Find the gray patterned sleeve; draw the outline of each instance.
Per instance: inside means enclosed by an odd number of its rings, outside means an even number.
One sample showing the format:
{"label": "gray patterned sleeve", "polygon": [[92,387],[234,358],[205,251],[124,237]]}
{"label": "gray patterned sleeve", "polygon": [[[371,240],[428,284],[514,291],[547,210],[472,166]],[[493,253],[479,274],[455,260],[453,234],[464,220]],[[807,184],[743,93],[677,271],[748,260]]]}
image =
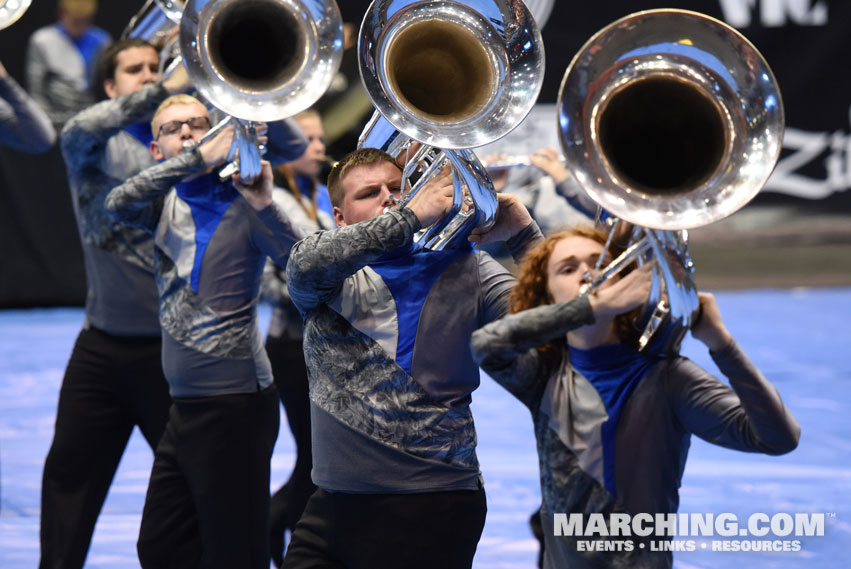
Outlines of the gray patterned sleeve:
{"label": "gray patterned sleeve", "polygon": [[60,135],[60,145],[69,169],[79,169],[87,165],[89,161],[99,160],[102,154],[97,149],[103,147],[112,136],[122,129],[134,123],[150,119],[156,109],[170,94],[162,85],[157,84],[129,95],[103,101],[80,112],[67,122]]}
{"label": "gray patterned sleeve", "polygon": [[10,75],[0,79],[0,144],[5,145],[20,151],[39,154],[48,151],[56,139],[56,133],[48,116]]}
{"label": "gray patterned sleeve", "polygon": [[474,360],[494,379],[523,402],[529,404],[537,382],[545,378],[539,378],[539,354],[536,348],[566,335],[569,331],[594,322],[594,316],[588,298],[582,297],[568,302],[542,306],[506,316],[479,329],[472,335],[471,346]]}
{"label": "gray patterned sleeve", "polygon": [[191,151],[186,152],[144,170],[110,191],[105,202],[105,209],[123,223],[153,232],[159,219],[165,194],[175,185],[190,175],[204,170],[205,166],[200,151],[196,148]]}
{"label": "gray patterned sleeve", "polygon": [[711,354],[720,371],[729,379],[732,389],[703,369],[686,358],[679,358],[671,369],[669,384],[673,397],[674,410],[685,429],[711,443],[736,450],[777,455],[786,453],[796,448],[802,428],[785,406],[776,388],[769,382],[741,349],[734,340],[727,347]]}
{"label": "gray patterned sleeve", "polygon": [[398,211],[389,212],[367,221],[327,231],[321,231],[308,236],[293,247],[287,267],[287,280],[292,300],[303,314],[313,309],[334,296],[345,279],[385,253],[410,243],[415,232],[421,228],[419,220],[411,210],[404,208]]}

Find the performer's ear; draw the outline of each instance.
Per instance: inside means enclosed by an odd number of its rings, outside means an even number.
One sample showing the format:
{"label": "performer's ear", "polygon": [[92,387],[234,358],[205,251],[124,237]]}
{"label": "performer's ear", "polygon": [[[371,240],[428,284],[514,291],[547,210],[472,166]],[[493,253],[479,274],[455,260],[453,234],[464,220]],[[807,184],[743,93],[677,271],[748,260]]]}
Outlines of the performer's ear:
{"label": "performer's ear", "polygon": [[165,157],[161,150],[157,141],[152,139],[149,146],[149,150],[154,159],[158,161],[162,161]]}
{"label": "performer's ear", "polygon": [[347,225],[344,219],[342,209],[337,206],[333,206],[333,214],[334,220],[337,226],[338,227],[342,227]]}

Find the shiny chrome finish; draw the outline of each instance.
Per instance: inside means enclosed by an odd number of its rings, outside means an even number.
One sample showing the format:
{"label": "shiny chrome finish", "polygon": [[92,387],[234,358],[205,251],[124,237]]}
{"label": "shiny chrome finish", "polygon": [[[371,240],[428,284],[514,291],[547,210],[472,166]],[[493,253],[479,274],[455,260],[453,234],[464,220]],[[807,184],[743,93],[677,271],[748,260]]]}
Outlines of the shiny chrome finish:
{"label": "shiny chrome finish", "polygon": [[[629,257],[618,262],[622,267],[634,262],[654,262],[654,281],[641,340],[642,349],[659,354],[677,353],[682,338],[694,320],[698,302],[685,229],[699,227],[724,218],[741,208],[759,192],[774,168],[782,146],[784,115],[779,87],[765,60],[746,38],[722,22],[699,13],[682,10],[650,10],[629,15],[598,31],[575,56],[563,78],[558,101],[560,139],[567,164],[590,197],[608,212],[635,225]],[[603,275],[617,274],[610,266]]]}
{"label": "shiny chrome finish", "polygon": [[540,33],[530,13],[520,0],[421,1],[375,0],[368,9],[361,28],[358,48],[361,74],[365,89],[376,108],[376,113],[362,134],[359,146],[382,148],[394,156],[409,150],[414,141],[424,144],[414,159],[408,157],[405,176],[416,171],[427,171],[401,201],[403,205],[439,167],[447,162],[452,165],[455,185],[455,203],[451,211],[435,226],[428,229],[418,241],[429,248],[438,249],[462,243],[473,229],[492,225],[496,210],[496,195],[482,165],[470,148],[490,143],[507,134],[523,120],[535,103],[543,81],[544,59]]}
{"label": "shiny chrome finish", "polygon": [[689,229],[709,224],[735,212],[757,194],[772,171],[781,150],[784,119],[779,88],[768,65],[746,38],[725,24],[702,14],[680,10],[655,10],[635,13],[615,22],[595,34],[576,55],[567,70],[561,86],[558,106],[561,142],[568,164],[591,197],[610,213],[643,226],[659,229]]}
{"label": "shiny chrome finish", "polygon": [[342,23],[339,10],[334,0],[188,0],[180,26],[180,47],[190,79],[202,95],[227,114],[246,120],[273,121],[289,117],[312,105],[326,90],[337,71],[342,54]]}
{"label": "shiny chrome finish", "polygon": [[171,33],[179,25],[183,10],[184,4],[181,0],[146,0],[142,7],[131,19],[121,35],[121,39],[130,38],[139,38],[158,46],[169,37]]}
{"label": "shiny chrome finish", "polygon": [[244,154],[257,144],[244,144],[240,137],[253,135],[256,121],[269,122],[287,118],[309,107],[325,92],[337,71],[342,55],[342,22],[339,10],[334,0],[188,0],[180,24],[179,46],[189,78],[202,97],[215,107],[240,121],[235,144],[240,147],[240,172],[243,179],[252,179],[259,171],[259,156],[248,157]]}
{"label": "shiny chrome finish", "polygon": [[23,15],[30,6],[32,0],[0,0],[0,29],[3,29],[12,25]]}

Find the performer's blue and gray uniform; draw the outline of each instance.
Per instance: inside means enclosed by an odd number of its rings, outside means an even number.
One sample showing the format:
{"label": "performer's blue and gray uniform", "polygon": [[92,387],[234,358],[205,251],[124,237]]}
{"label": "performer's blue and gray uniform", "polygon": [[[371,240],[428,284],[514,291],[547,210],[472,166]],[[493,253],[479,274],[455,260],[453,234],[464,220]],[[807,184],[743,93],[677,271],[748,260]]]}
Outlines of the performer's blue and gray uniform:
{"label": "performer's blue and gray uniform", "polygon": [[152,86],[127,96],[97,104],[73,117],[61,132],[60,145],[67,167],[71,196],[83,253],[87,284],[85,320],[68,364],[60,391],[54,438],[45,463],[42,487],[41,516],[41,567],[76,568],[84,564],[95,522],[132,429],[137,425],[153,449],[163,433],[170,403],[167,384],[162,373],[156,289],[153,276],[153,240],[143,231],[119,225],[104,209],[104,198],[113,187],[154,162],[146,145],[152,136],[148,122],[157,107],[169,94],[162,86]]}
{"label": "performer's blue and gray uniform", "polygon": [[[305,517],[332,526],[321,559],[338,559],[345,565],[347,557],[361,554],[339,545],[347,539],[343,513],[334,521],[315,511],[314,500],[347,496],[423,495],[427,493],[481,491],[480,472],[475,450],[476,436],[470,407],[471,393],[479,384],[479,372],[470,355],[469,337],[476,328],[504,314],[514,277],[488,254],[471,250],[423,251],[411,240],[421,224],[412,211],[405,207],[367,221],[311,235],[294,247],[286,273],[291,298],[304,316],[304,350],[309,373],[313,451],[313,481],[320,489],[311,499],[288,550],[285,567],[305,567],[321,560],[304,548]],[[463,516],[470,515],[470,536],[473,551],[479,536],[472,528],[484,511],[468,512],[459,500],[456,520],[433,519],[420,511],[417,545],[435,541],[442,527],[454,527]],[[409,543],[411,536],[400,537],[404,526],[380,528],[389,533],[382,561],[406,565],[390,544]],[[519,255],[542,235],[534,222],[509,242],[510,250]],[[449,551],[434,547],[426,559],[416,559],[419,567]],[[420,507],[396,500],[402,510]],[[349,507],[348,515],[360,515]]]}
{"label": "performer's blue and gray uniform", "polygon": [[257,322],[257,305],[265,257],[285,266],[290,248],[304,233],[290,224],[275,203],[257,212],[229,182],[220,182],[216,173],[203,174],[190,181],[181,181],[206,169],[197,147],[140,173],[110,192],[105,206],[122,221],[154,235],[155,262],[163,343],[163,367],[174,400],[165,434],[157,448],[141,526],[138,548],[142,567],[191,566],[200,555],[217,567],[268,567],[269,463],[277,434],[279,415],[270,367]]}
{"label": "performer's blue and gray uniform", "polygon": [[587,351],[564,347],[555,359],[542,357],[536,348],[563,337],[571,330],[595,322],[588,298],[579,298],[569,302],[539,307],[508,316],[484,327],[473,335],[473,352],[483,369],[532,410],[539,455],[543,501],[542,517],[545,540],[544,567],[671,567],[672,559],[670,552],[651,552],[636,545],[632,551],[577,552],[577,540],[589,537],[554,536],[554,514],[589,513],[676,513],[679,502],[678,493],[692,434],[717,445],[742,451],[781,454],[796,448],[801,428],[783,403],[780,396],[734,341],[711,356],[733,389],[684,357],[650,358],[623,344],[604,345]]}

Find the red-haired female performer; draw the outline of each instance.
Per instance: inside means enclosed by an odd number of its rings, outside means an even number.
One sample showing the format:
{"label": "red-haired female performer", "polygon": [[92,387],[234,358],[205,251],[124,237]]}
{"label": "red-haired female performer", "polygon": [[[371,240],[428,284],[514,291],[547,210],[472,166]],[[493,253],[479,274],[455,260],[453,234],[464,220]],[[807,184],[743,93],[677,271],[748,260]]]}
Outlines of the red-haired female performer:
{"label": "red-haired female performer", "polygon": [[[636,350],[634,327],[624,315],[646,303],[651,283],[646,267],[609,281],[588,297],[578,297],[586,271],[592,271],[603,250],[606,234],[593,229],[579,228],[552,235],[529,252],[520,268],[509,315],[478,330],[472,337],[473,354],[483,369],[533,411],[540,466],[543,503],[541,513],[544,537],[544,567],[671,567],[672,553],[656,551],[665,534],[660,527],[643,541],[629,537],[603,537],[602,551],[586,551],[587,541],[596,541],[616,524],[645,512],[654,516],[644,527],[652,527],[656,515],[677,512],[678,492],[692,433],[714,444],[743,451],[782,455],[796,447],[801,430],[775,389],[745,355],[725,327],[713,296],[700,293],[701,317],[690,333],[709,348],[713,360],[730,382],[731,388],[685,357],[650,357]],[[571,514],[579,514],[580,527],[571,529]],[[607,528],[594,525],[602,519]]]}

